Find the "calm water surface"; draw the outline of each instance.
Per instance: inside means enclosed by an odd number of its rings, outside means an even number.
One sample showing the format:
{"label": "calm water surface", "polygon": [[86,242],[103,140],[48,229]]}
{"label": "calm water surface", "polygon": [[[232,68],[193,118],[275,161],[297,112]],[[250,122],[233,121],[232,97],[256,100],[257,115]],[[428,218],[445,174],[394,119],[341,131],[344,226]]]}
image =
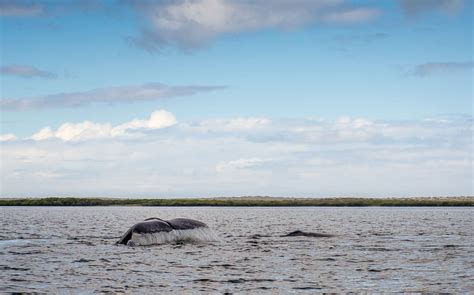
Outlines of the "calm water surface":
{"label": "calm water surface", "polygon": [[[153,292],[195,293],[204,292],[267,293],[289,293],[333,291],[435,291],[474,292],[474,210],[469,208],[264,208],[178,207],[0,207],[0,292],[23,291],[78,293],[109,292]],[[206,222],[220,238],[220,242],[204,245],[191,244],[150,246],[133,248],[114,244],[117,238],[133,224],[151,216],[167,219],[178,217],[192,218]],[[335,238],[278,237],[296,229],[336,234]]]}

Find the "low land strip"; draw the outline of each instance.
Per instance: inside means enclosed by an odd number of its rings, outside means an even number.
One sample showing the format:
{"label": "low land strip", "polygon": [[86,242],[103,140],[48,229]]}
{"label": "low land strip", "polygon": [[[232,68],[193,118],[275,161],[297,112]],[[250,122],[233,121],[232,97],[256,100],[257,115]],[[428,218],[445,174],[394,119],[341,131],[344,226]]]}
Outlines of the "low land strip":
{"label": "low land strip", "polygon": [[474,196],[466,197],[436,197],[402,198],[348,198],[344,197],[330,198],[287,198],[265,197],[246,197],[212,198],[177,198],[173,199],[161,198],[138,199],[100,198],[53,197],[43,198],[20,198],[0,199],[0,206],[276,206],[334,206],[338,207],[349,206],[474,206]]}

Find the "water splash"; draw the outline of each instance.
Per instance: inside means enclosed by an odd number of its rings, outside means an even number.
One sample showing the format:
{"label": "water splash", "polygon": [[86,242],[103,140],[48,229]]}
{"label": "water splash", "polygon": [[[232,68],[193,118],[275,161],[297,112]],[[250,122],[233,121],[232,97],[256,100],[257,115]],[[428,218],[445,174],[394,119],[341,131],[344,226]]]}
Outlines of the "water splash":
{"label": "water splash", "polygon": [[161,244],[182,242],[195,243],[206,243],[210,242],[219,241],[219,239],[215,233],[209,228],[205,227],[192,229],[184,230],[173,230],[169,232],[143,233],[145,234],[133,233],[132,237],[127,243],[128,246],[141,246]]}

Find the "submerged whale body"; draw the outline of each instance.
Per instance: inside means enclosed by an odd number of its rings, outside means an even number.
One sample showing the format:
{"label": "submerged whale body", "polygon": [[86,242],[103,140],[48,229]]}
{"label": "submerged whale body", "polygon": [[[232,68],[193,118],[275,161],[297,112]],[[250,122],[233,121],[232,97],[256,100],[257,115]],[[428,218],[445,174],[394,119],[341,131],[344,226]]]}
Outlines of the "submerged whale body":
{"label": "submerged whale body", "polygon": [[205,223],[195,220],[182,218],[178,218],[170,220],[164,220],[157,218],[149,218],[134,225],[117,241],[117,244],[122,244],[132,246],[139,246],[170,243],[173,242],[207,242],[216,240],[218,239]]}
{"label": "submerged whale body", "polygon": [[312,237],[320,238],[327,237],[334,237],[334,235],[317,233],[307,232],[297,230],[282,236],[283,237],[299,236]]}

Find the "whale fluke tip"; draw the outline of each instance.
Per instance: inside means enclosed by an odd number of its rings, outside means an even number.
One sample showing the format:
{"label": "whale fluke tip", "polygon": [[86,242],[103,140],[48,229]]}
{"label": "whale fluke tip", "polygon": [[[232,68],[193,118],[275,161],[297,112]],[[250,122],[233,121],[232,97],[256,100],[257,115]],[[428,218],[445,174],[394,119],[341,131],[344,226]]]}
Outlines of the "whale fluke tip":
{"label": "whale fluke tip", "polygon": [[324,237],[333,237],[336,235],[317,233],[309,232],[305,232],[300,230],[296,230],[285,235],[280,236],[283,237],[299,236],[312,237],[320,238]]}

